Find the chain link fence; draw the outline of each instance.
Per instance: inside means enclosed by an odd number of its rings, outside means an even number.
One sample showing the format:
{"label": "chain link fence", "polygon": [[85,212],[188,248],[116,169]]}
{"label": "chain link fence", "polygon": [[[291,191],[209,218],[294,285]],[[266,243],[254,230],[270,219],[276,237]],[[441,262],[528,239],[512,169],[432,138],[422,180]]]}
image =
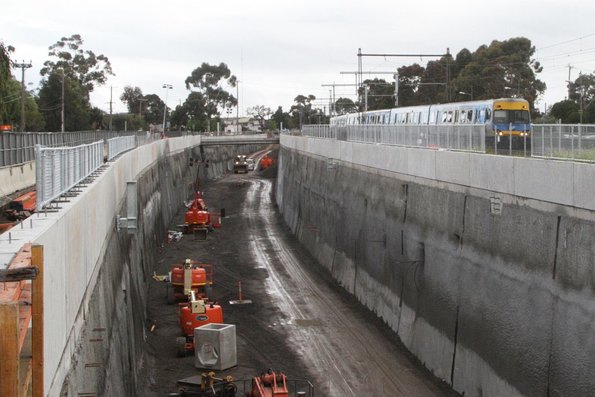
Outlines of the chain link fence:
{"label": "chain link fence", "polygon": [[534,157],[543,157],[548,158],[577,160],[595,162],[595,125],[572,124],[536,124],[532,126],[532,136],[531,155]]}
{"label": "chain link fence", "polygon": [[304,125],[301,131],[302,135],[314,137],[369,143],[377,143],[402,146],[480,152],[485,153],[485,127],[481,125],[460,124],[446,125],[407,125],[364,125],[342,126],[318,125]]}
{"label": "chain link fence", "polygon": [[37,197],[36,210],[39,211],[46,205],[72,188],[90,175],[100,167],[104,161],[104,141],[99,141],[91,144],[72,147],[67,147],[53,148],[36,145],[35,149],[36,155],[36,189]]}

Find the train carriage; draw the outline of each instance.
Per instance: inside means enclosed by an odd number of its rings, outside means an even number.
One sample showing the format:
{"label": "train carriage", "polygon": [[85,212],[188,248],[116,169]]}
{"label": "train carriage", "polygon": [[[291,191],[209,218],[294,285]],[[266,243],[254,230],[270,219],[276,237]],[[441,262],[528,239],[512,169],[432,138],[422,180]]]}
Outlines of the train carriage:
{"label": "train carriage", "polygon": [[352,113],[331,118],[330,124],[336,126],[363,125],[470,125],[485,125],[487,147],[502,146],[507,147],[512,139],[512,146],[516,148],[521,147],[529,148],[531,127],[530,120],[529,105],[526,100],[515,98],[501,98],[475,101],[405,107],[356,113]]}

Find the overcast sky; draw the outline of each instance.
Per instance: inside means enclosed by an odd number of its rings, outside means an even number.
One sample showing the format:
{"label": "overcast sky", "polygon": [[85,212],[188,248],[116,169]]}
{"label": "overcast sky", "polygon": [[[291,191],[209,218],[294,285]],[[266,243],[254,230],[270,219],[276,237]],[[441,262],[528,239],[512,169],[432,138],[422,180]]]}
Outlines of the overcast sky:
{"label": "overcast sky", "polygon": [[[113,89],[114,112],[126,111],[126,106],[118,99],[125,85],[139,86],[145,94],[156,94],[165,99],[164,83],[174,85],[167,98],[168,107],[174,107],[188,96],[183,80],[202,62],[214,64],[225,62],[240,81],[240,112],[256,104],[268,106],[274,111],[280,104],[286,112],[297,94],[314,94],[321,103],[328,103],[329,90],[320,84],[355,82],[353,77],[339,72],[357,70],[357,50],[361,47],[364,53],[444,53],[448,47],[454,56],[464,47],[474,52],[480,45],[521,36],[529,38],[537,49],[535,58],[543,64],[545,70],[537,76],[547,84],[547,90],[537,105],[542,109],[564,98],[570,64],[572,81],[581,73],[595,73],[595,2],[582,0],[537,0],[488,2],[472,1],[423,1],[371,0],[354,2],[345,0],[266,1],[262,0],[172,0],[166,1],[106,0],[99,2],[55,0],[4,0],[2,6],[0,40],[17,48],[12,59],[32,61],[33,67],[27,70],[26,80],[36,86],[40,79],[39,70],[47,59],[48,47],[64,36],[80,34],[84,40],[84,48],[108,56],[115,74],[105,86],[96,88],[92,96],[93,105],[109,112],[110,85]],[[417,62],[425,66],[428,58],[364,58],[363,69],[371,71],[394,71],[397,67]],[[355,99],[354,87],[336,87],[336,97],[345,96]]]}

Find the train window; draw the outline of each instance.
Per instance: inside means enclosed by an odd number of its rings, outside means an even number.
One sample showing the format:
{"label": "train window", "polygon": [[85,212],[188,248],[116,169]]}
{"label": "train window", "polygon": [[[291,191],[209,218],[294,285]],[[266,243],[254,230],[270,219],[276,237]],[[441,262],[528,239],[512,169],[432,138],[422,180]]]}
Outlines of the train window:
{"label": "train window", "polygon": [[486,109],[486,122],[490,120],[491,118],[491,109],[487,108],[489,109]]}
{"label": "train window", "polygon": [[515,123],[529,123],[529,112],[524,110],[514,110],[516,111],[511,111],[511,120]]}
{"label": "train window", "polygon": [[508,123],[507,111],[505,110],[495,110],[493,119],[494,123],[498,123],[499,124],[504,123]]}

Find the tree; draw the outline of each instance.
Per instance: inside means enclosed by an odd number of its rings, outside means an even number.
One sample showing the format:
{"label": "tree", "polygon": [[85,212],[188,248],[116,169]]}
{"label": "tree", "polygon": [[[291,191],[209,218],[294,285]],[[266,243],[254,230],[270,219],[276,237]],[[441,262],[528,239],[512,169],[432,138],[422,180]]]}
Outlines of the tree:
{"label": "tree", "polygon": [[[373,78],[375,79],[368,79],[364,81],[364,86],[368,86],[367,103],[367,110],[374,110],[385,109],[394,107],[395,100],[394,99],[394,83],[389,83],[383,79]],[[365,93],[364,88],[360,88],[359,93],[365,106]]]}
{"label": "tree", "polygon": [[125,86],[122,94],[121,94],[120,98],[127,106],[129,113],[136,113],[142,116],[143,107],[143,103],[146,101],[143,95],[142,91],[139,87]]}
{"label": "tree", "polygon": [[46,129],[50,131],[61,131],[61,122],[62,84],[64,84],[64,99],[65,131],[77,131],[91,129],[91,108],[84,89],[77,80],[73,80],[67,75],[62,75],[59,71],[50,73],[41,83],[41,87],[39,92],[38,105],[40,111],[44,117],[46,124]]}
{"label": "tree", "polygon": [[293,122],[291,116],[288,112],[284,112],[280,105],[277,110],[272,114],[271,119],[275,124],[275,128],[294,128]]}
{"label": "tree", "polygon": [[191,92],[181,106],[177,106],[175,110],[173,111],[171,116],[172,124],[179,126],[179,127],[184,126],[190,130],[195,131],[207,131],[206,104],[206,99],[201,92]]}
{"label": "tree", "polygon": [[247,109],[247,113],[253,117],[257,120],[258,120],[261,126],[261,130],[264,131],[265,127],[265,119],[272,114],[271,109],[262,105],[256,105]]}
{"label": "tree", "polygon": [[290,109],[290,113],[293,120],[293,125],[300,128],[304,124],[311,124],[317,120],[317,113],[312,106],[312,102],[317,98],[312,94],[305,96],[300,94],[294,98],[294,104]]}
{"label": "tree", "polygon": [[232,75],[229,69],[225,63],[221,63],[218,65],[211,65],[207,63],[202,63],[202,65],[192,71],[191,75],[186,78],[185,82],[187,89],[191,90],[193,88],[197,91],[203,94],[203,97],[206,103],[205,108],[207,117],[220,114],[219,110],[227,106],[237,106],[237,100],[232,94],[227,91],[223,85],[230,87],[235,87],[237,83],[236,77]]}
{"label": "tree", "polygon": [[336,100],[334,108],[335,108],[335,112],[339,115],[341,115],[349,113],[357,112],[357,105],[350,99],[341,97]]}
{"label": "tree", "polygon": [[13,61],[11,60],[10,55],[16,49],[10,45],[6,45],[0,40],[0,124],[8,122],[8,111],[9,105],[14,99],[14,93],[9,88],[9,82],[13,80],[11,69],[13,65]]}
{"label": "tree", "polygon": [[553,105],[550,111],[551,115],[563,123],[579,123],[579,107],[577,103],[571,100],[563,100]]}
{"label": "tree", "polygon": [[398,92],[398,102],[399,106],[413,106],[421,103],[418,99],[419,85],[421,83],[423,74],[424,74],[425,70],[421,65],[415,63],[411,65],[400,67],[398,70],[399,85]]}
{"label": "tree", "polygon": [[468,49],[461,50],[457,56],[450,86],[451,88],[473,94],[474,99],[483,99],[505,97],[518,97],[527,99],[532,109],[536,99],[545,91],[546,85],[535,76],[542,71],[541,65],[531,57],[535,52],[535,48],[527,38],[520,37],[502,41],[494,41],[488,46],[481,46],[469,57]]}
{"label": "tree", "polygon": [[49,56],[55,58],[55,60],[47,60],[40,72],[42,76],[46,76],[57,70],[63,70],[65,75],[71,80],[77,81],[83,89],[86,97],[91,93],[96,85],[104,85],[110,75],[114,75],[108,58],[102,54],[96,55],[93,51],[87,50],[82,50],[83,40],[79,34],[74,34],[69,37],[63,37],[54,44],[49,47]]}
{"label": "tree", "polygon": [[150,94],[143,97],[146,101],[146,107],[143,113],[143,116],[146,122],[151,124],[158,125],[162,124],[163,120],[163,113],[165,104],[158,95],[154,94]]}

